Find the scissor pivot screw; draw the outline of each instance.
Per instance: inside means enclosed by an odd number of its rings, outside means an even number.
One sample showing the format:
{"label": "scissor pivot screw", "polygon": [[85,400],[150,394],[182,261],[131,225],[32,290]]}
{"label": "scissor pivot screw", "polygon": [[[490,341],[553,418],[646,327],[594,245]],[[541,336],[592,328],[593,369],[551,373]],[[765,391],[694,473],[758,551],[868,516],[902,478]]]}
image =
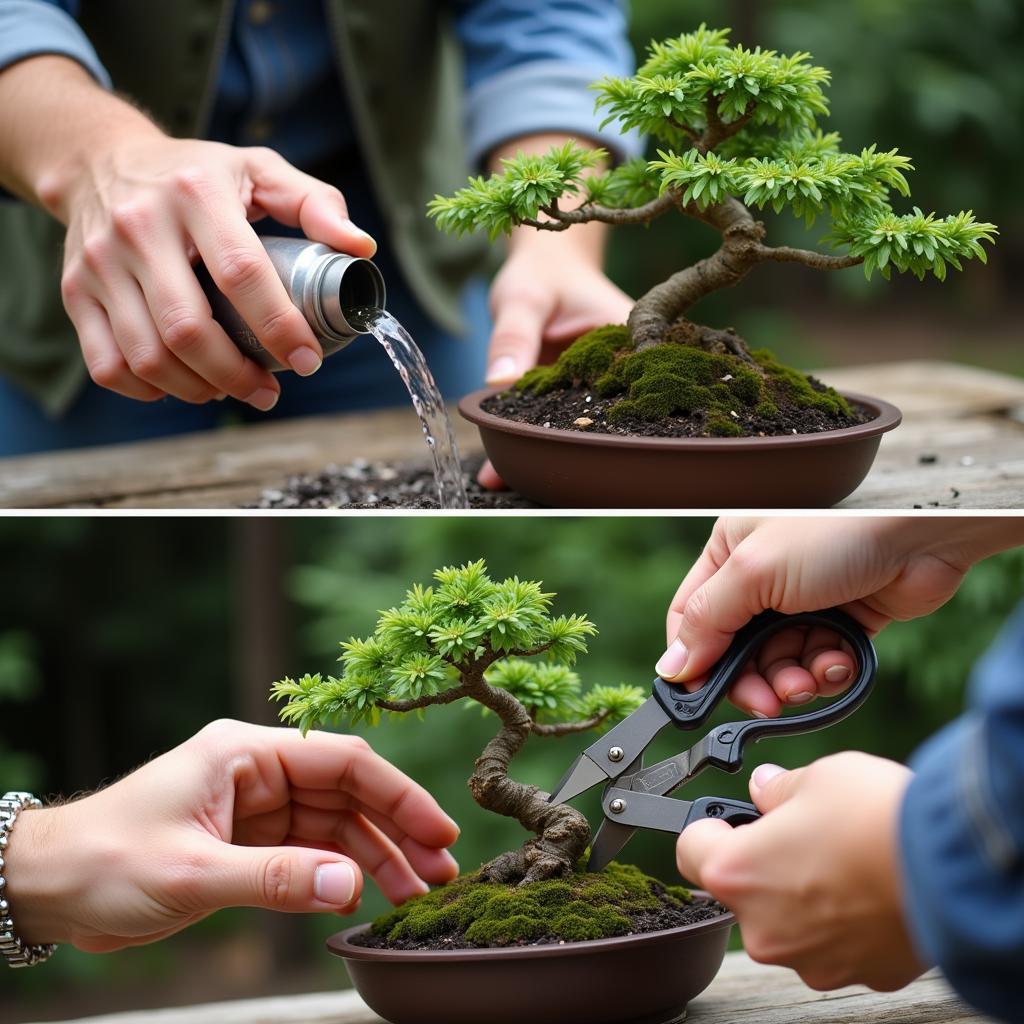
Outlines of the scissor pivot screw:
{"label": "scissor pivot screw", "polygon": [[622,760],[624,756],[624,752],[622,748],[618,746],[612,746],[608,752],[608,759],[613,762],[618,762]]}
{"label": "scissor pivot screw", "polygon": [[626,802],[620,798],[616,798],[610,802],[609,809],[612,813],[619,814],[623,812],[626,808]]}

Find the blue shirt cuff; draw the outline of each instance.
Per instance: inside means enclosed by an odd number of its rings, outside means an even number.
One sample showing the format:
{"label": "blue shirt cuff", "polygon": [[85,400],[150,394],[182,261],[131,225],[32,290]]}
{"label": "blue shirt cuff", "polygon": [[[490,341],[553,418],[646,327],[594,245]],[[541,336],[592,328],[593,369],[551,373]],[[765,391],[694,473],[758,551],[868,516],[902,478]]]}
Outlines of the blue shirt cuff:
{"label": "blue shirt cuff", "polygon": [[568,64],[559,60],[544,60],[520,64],[491,75],[471,88],[466,96],[466,135],[471,166],[482,169],[489,153],[503,143],[521,136],[545,132],[553,132],[578,137],[580,141],[593,141],[606,148],[616,162],[643,155],[644,139],[634,133],[623,135],[616,130],[602,130],[599,126],[602,118],[594,109],[595,94],[588,87],[607,73],[607,69]]}
{"label": "blue shirt cuff", "polygon": [[60,55],[76,61],[105,88],[111,88],[111,80],[85,33],[71,16],[53,4],[36,0],[0,0],[0,71],[21,60],[40,55]]}
{"label": "blue shirt cuff", "polygon": [[1019,889],[1020,853],[1003,801],[999,800],[992,769],[992,754],[1004,745],[997,722],[983,712],[970,712],[940,732],[913,759],[917,773],[907,791],[901,810],[900,833],[906,911],[913,939],[922,959],[939,965],[957,991],[973,1005],[1010,1021],[1024,1021],[1024,1006],[1017,1006],[1017,979],[1024,942],[1024,899]]}

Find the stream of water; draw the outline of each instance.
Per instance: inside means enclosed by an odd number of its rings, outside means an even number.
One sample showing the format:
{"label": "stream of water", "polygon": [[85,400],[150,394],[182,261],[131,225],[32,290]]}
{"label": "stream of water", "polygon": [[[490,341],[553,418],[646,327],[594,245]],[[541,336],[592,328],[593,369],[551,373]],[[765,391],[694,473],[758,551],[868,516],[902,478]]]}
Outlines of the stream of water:
{"label": "stream of water", "polygon": [[384,310],[367,310],[363,322],[387,353],[407,388],[432,458],[439,502],[441,509],[467,509],[469,505],[463,481],[461,460],[444,402],[422,353],[411,336],[393,316]]}

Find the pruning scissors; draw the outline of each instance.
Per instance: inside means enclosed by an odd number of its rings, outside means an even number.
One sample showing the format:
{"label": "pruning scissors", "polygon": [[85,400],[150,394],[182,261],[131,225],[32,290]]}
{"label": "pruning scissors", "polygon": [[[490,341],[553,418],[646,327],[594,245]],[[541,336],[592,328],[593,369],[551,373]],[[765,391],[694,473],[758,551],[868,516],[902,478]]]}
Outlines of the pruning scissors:
{"label": "pruning scissors", "polygon": [[[741,769],[745,745],[767,737],[807,733],[836,724],[857,709],[869,695],[877,669],[877,658],[873,645],[859,624],[839,608],[787,615],[769,610],[758,615],[737,633],[725,654],[713,667],[704,686],[691,693],[657,676],[649,699],[579,755],[549,798],[550,803],[561,804],[604,782],[602,806],[604,819],[592,843],[588,870],[599,871],[611,861],[639,828],[678,833],[700,818],[720,818],[733,825],[746,824],[761,816],[752,803],[714,796],[689,800],[671,799],[668,795],[711,766],[733,774]],[[857,678],[843,696],[816,710],[774,719],[751,719],[718,725],[688,749],[651,767],[643,768],[644,751],[669,723],[682,730],[698,729],[711,715],[747,663],[770,637],[789,627],[829,627],[849,643],[858,662]]]}

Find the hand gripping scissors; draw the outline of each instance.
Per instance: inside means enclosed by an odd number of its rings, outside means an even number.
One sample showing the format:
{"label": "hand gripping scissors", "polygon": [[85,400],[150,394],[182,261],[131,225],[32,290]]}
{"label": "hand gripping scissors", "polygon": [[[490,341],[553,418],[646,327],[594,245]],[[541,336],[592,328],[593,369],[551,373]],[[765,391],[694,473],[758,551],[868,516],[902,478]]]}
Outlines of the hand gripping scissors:
{"label": "hand gripping scissors", "polygon": [[[604,782],[602,806],[604,819],[592,842],[588,870],[599,871],[611,861],[639,828],[678,833],[700,818],[720,818],[733,825],[749,823],[761,816],[752,803],[720,797],[702,797],[692,800],[671,799],[668,795],[711,766],[733,774],[741,769],[745,745],[766,737],[802,734],[834,725],[854,712],[870,694],[877,668],[877,658],[873,645],[858,623],[840,609],[785,615],[769,610],[758,615],[737,633],[725,654],[713,667],[704,686],[692,693],[657,676],[649,699],[579,755],[549,798],[549,803],[563,803]],[[818,709],[785,717],[724,723],[711,730],[689,749],[644,769],[643,754],[656,735],[670,723],[683,730],[698,729],[709,718],[751,658],[770,637],[789,627],[829,627],[850,644],[858,664],[856,679],[843,695]]]}

